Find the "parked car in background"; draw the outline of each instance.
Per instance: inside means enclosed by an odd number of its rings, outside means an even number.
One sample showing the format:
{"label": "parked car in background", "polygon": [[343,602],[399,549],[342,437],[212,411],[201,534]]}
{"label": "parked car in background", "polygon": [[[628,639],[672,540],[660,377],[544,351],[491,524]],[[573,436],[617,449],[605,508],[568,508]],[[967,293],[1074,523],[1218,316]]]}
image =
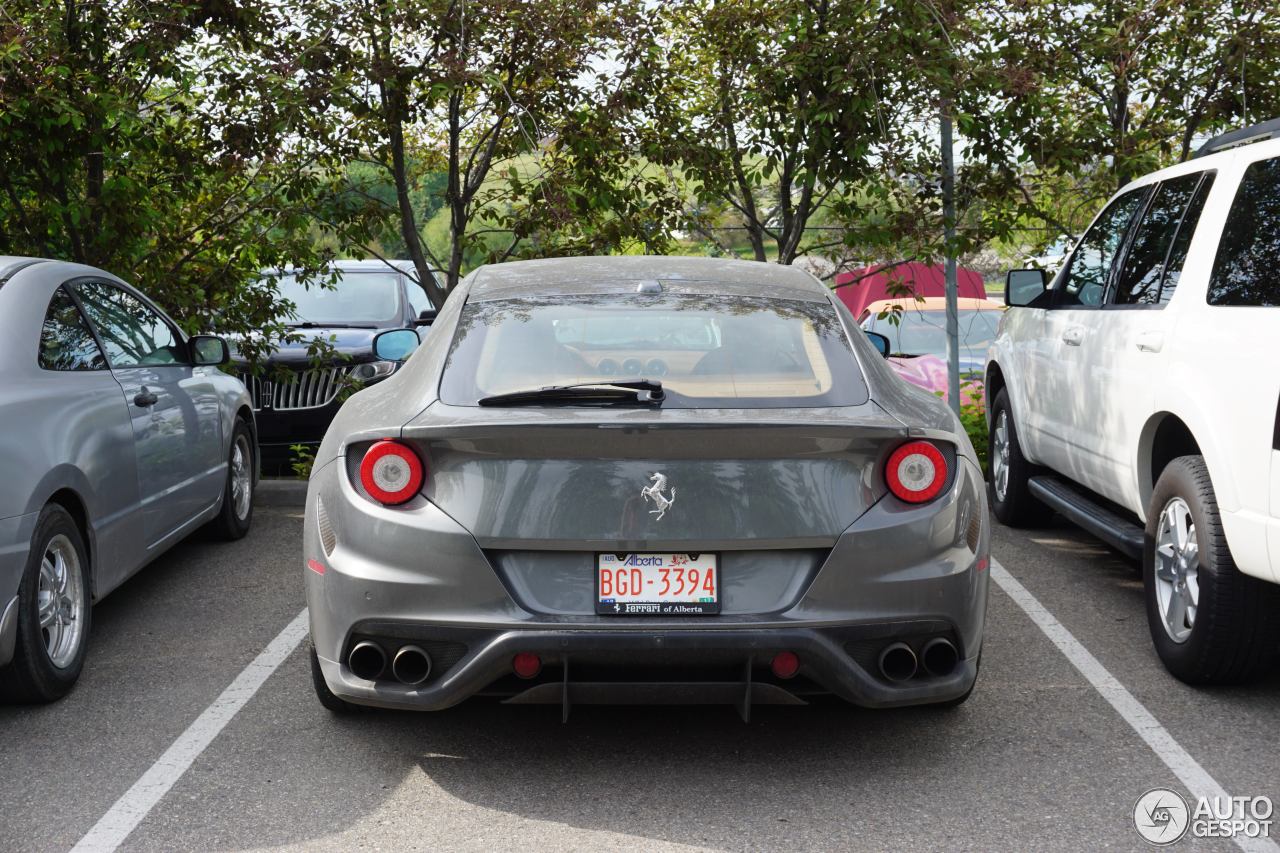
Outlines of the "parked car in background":
{"label": "parked car in background", "polygon": [[1042,270],[1018,270],[1008,276],[1006,320],[989,353],[991,503],[1000,521],[1015,526],[1038,524],[1052,508],[1142,561],[1148,622],[1155,649],[1170,672],[1189,683],[1236,683],[1269,671],[1280,643],[1280,376],[1276,369],[1280,329],[1280,128],[1280,119],[1210,140],[1195,158],[1125,185],[1099,214],[1049,286]]}
{"label": "parked car in background", "polygon": [[[890,365],[904,379],[914,385],[942,395],[945,400],[949,397],[946,298],[934,296],[921,299],[895,299],[873,302],[864,309],[860,323],[865,331],[881,333],[890,340]],[[981,400],[982,376],[987,350],[995,337],[1004,308],[1004,304],[992,300],[963,297],[958,299],[959,361],[962,403]]]}
{"label": "parked car in background", "polygon": [[[264,471],[271,473],[286,472],[295,457],[293,445],[315,449],[346,396],[354,389],[381,381],[399,369],[397,363],[377,358],[371,343],[380,331],[429,327],[436,313],[423,288],[417,283],[413,266],[409,261],[374,261],[336,261],[332,268],[339,276],[333,288],[319,283],[323,275],[312,282],[300,281],[290,269],[278,274],[277,292],[296,306],[288,325],[302,335],[300,341],[284,344],[253,374],[242,361],[239,373],[250,390],[256,412]],[[327,364],[314,364],[308,349],[316,338],[329,341],[338,358]]]}
{"label": "parked car in background", "polygon": [[213,335],[188,337],[147,298],[114,275],[87,266],[28,258],[0,257],[0,562],[0,699],[49,702],[68,692],[81,672],[89,636],[92,604],[188,534],[208,522],[224,539],[242,538],[250,528],[257,475],[254,421],[248,393],[239,380],[217,369],[229,359],[227,343]]}
{"label": "parked car in background", "polygon": [[[424,710],[442,709],[481,692],[537,704],[670,701],[725,702],[748,714],[752,703],[799,704],[809,694],[832,693],[858,704],[877,707],[964,702],[977,677],[987,599],[989,532],[981,470],[960,422],[940,399],[899,382],[827,287],[794,267],[704,258],[613,257],[528,261],[481,267],[452,293],[430,338],[391,379],[353,395],[334,420],[317,457],[307,496],[304,553],[314,687],[322,704],[337,712],[359,705]],[[410,331],[390,331],[374,343],[389,358],[418,344]]]}
{"label": "parked car in background", "polygon": [[[840,274],[834,280],[835,294],[855,318],[861,318],[869,305],[875,302],[900,298],[946,296],[944,267],[916,262],[905,262],[864,267]],[[961,267],[957,271],[957,291],[959,297],[985,299],[987,294],[982,276],[977,271]]]}

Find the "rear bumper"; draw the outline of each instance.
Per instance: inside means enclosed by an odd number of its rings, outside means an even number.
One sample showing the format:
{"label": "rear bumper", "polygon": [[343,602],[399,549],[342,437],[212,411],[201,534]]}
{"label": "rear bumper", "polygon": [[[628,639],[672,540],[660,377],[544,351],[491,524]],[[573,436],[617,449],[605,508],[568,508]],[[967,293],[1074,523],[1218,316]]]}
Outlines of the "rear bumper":
{"label": "rear bumper", "polygon": [[[440,710],[479,693],[503,695],[518,703],[592,704],[615,701],[660,702],[738,702],[748,699],[755,704],[800,704],[804,694],[831,693],[859,706],[881,708],[941,702],[960,697],[975,684],[979,649],[975,649],[944,676],[921,675],[900,683],[891,683],[873,671],[881,649],[901,640],[916,648],[930,636],[955,636],[948,625],[924,621],[872,625],[711,629],[646,629],[630,624],[609,630],[530,628],[497,631],[416,624],[372,624],[359,626],[359,636],[377,636],[390,655],[399,643],[439,648],[451,643],[466,649],[463,657],[420,686],[402,685],[389,676],[372,681],[359,678],[337,661],[319,657],[321,668],[330,690],[349,702],[392,709]],[[768,669],[774,654],[790,650],[801,660],[800,672],[793,678],[779,679]],[[522,652],[540,656],[544,669],[528,681],[512,677],[512,658]]]}
{"label": "rear bumper", "polygon": [[[304,537],[306,589],[313,642],[329,689],[349,702],[392,708],[430,710],[447,707],[478,693],[520,694],[557,681],[572,694],[595,696],[601,683],[711,685],[709,693],[746,692],[745,683],[769,685],[787,693],[829,692],[865,707],[885,707],[942,702],[965,694],[976,678],[988,593],[989,524],[981,478],[966,464],[949,495],[932,504],[914,508],[889,499],[877,503],[840,536],[811,577],[754,612],[735,612],[733,578],[725,578],[724,614],[686,617],[599,616],[587,611],[549,612],[505,578],[467,530],[429,502],[409,510],[379,507],[353,493],[341,459],[317,470],[310,480]],[[361,638],[378,642],[389,659],[401,645],[419,645],[432,653],[432,676],[413,687],[386,674],[373,680],[357,677],[348,667],[348,654]],[[943,635],[959,650],[960,661],[950,673],[890,682],[877,667],[880,652],[890,643],[905,638],[918,654],[926,640]],[[538,654],[544,662],[544,678],[530,682],[513,681],[512,657],[519,652]],[[801,657],[801,674],[791,682],[772,679],[768,666],[773,655],[785,649]],[[571,566],[564,571],[566,598],[594,576]]]}

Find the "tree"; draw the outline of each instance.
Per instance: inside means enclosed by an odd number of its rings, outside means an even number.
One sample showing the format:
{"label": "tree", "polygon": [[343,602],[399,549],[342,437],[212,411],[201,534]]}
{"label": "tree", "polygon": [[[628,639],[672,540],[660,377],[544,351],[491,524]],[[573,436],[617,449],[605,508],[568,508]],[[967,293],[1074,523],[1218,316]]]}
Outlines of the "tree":
{"label": "tree", "polygon": [[843,236],[811,238],[809,224],[876,169],[906,117],[898,108],[907,102],[902,45],[912,42],[920,11],[911,3],[842,3],[823,0],[683,0],[661,6],[661,31],[647,61],[649,102],[643,116],[646,131],[642,152],[686,185],[690,195],[689,228],[706,233],[716,228],[715,217],[726,210],[739,222],[755,259],[791,263],[801,254],[840,244]]}
{"label": "tree", "polygon": [[1024,149],[1027,166],[1022,194],[1025,205],[1063,234],[1077,231],[1103,198],[1137,176],[1191,156],[1197,139],[1280,113],[1280,92],[1271,84],[1280,70],[1280,24],[1272,0],[1157,0],[1143,4],[1094,3],[1082,5],[1061,0],[1034,0],[1013,6],[992,3],[987,11],[1003,33],[1001,52],[1007,72],[1006,108],[1020,119],[1009,127],[1009,140]]}
{"label": "tree", "polygon": [[315,119],[326,93],[307,86],[306,51],[295,51],[286,63],[266,61],[259,48],[290,29],[270,8],[244,9],[214,1],[83,3],[27,0],[6,5],[0,33],[0,237],[12,252],[63,258],[107,268],[140,285],[192,331],[214,327],[227,332],[270,332],[245,342],[251,356],[285,332],[280,319],[288,310],[269,283],[257,282],[260,269],[292,263],[314,267],[324,260],[311,239],[312,215],[332,200],[331,167],[343,154]]}
{"label": "tree", "polygon": [[[433,301],[439,305],[462,275],[470,253],[500,260],[518,255],[540,228],[555,224],[553,192],[584,176],[577,168],[589,146],[566,148],[560,139],[583,140],[568,123],[588,111],[591,72],[639,20],[640,5],[632,0],[427,0],[364,0],[355,4],[330,0],[300,0],[303,17],[320,26],[334,63],[330,71],[334,90],[340,92],[349,136],[362,144],[361,159],[384,174],[394,190],[394,203],[379,199],[382,215],[394,221],[405,250]],[[414,198],[443,175],[440,203],[448,218],[448,243],[438,251],[422,238],[429,215]]]}

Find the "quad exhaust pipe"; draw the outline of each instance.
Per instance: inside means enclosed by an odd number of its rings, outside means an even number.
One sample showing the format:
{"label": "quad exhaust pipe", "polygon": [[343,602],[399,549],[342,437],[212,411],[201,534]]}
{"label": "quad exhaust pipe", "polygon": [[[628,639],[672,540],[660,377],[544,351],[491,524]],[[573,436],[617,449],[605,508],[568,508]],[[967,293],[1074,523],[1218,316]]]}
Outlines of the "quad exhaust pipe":
{"label": "quad exhaust pipe", "polygon": [[879,659],[879,668],[882,675],[889,681],[900,682],[908,680],[914,676],[917,670],[918,664],[916,654],[908,644],[901,642],[895,642],[884,649],[881,653]]}
{"label": "quad exhaust pipe", "polygon": [[389,665],[386,653],[380,644],[370,641],[362,641],[353,648],[348,657],[348,665],[354,675],[359,678],[372,681],[381,678],[388,673],[402,683],[409,685],[420,684],[429,677],[432,667],[432,662],[428,653],[417,645],[404,645],[396,652]]}
{"label": "quad exhaust pipe", "polygon": [[376,680],[385,672],[387,662],[386,655],[381,646],[369,641],[362,641],[353,648],[348,657],[348,666],[357,677],[367,680]]}
{"label": "quad exhaust pipe", "polygon": [[431,660],[427,652],[418,646],[406,645],[398,650],[392,662],[392,672],[396,679],[405,684],[414,685],[421,683],[426,680],[431,671]]}

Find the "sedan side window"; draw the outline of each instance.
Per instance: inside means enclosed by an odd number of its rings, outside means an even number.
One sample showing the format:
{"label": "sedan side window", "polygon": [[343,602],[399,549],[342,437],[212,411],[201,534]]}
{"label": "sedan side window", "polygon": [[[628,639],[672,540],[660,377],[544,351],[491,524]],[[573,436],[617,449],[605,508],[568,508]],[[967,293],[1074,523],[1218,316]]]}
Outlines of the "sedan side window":
{"label": "sedan side window", "polygon": [[51,300],[43,325],[41,334],[38,361],[42,369],[56,371],[80,371],[103,370],[107,368],[107,362],[87,323],[68,292],[60,286]]}
{"label": "sedan side window", "polygon": [[1095,307],[1101,304],[1116,256],[1133,217],[1149,191],[1149,187],[1141,187],[1118,197],[1102,213],[1083,237],[1071,258],[1069,266],[1055,294],[1054,307]]}
{"label": "sedan side window", "polygon": [[[1185,255],[1185,251],[1203,203],[1204,191],[1199,190],[1203,173],[1193,173],[1168,180],[1161,183],[1137,227],[1117,282],[1113,303],[1120,305],[1159,305],[1170,301]],[[1173,252],[1176,243],[1181,252]],[[1210,176],[1205,183],[1213,182]]]}
{"label": "sedan side window", "polygon": [[115,286],[96,282],[78,284],[77,290],[86,314],[102,340],[110,366],[116,368],[149,365],[169,365],[186,363],[185,348],[174,330],[159,313],[129,293]]}

